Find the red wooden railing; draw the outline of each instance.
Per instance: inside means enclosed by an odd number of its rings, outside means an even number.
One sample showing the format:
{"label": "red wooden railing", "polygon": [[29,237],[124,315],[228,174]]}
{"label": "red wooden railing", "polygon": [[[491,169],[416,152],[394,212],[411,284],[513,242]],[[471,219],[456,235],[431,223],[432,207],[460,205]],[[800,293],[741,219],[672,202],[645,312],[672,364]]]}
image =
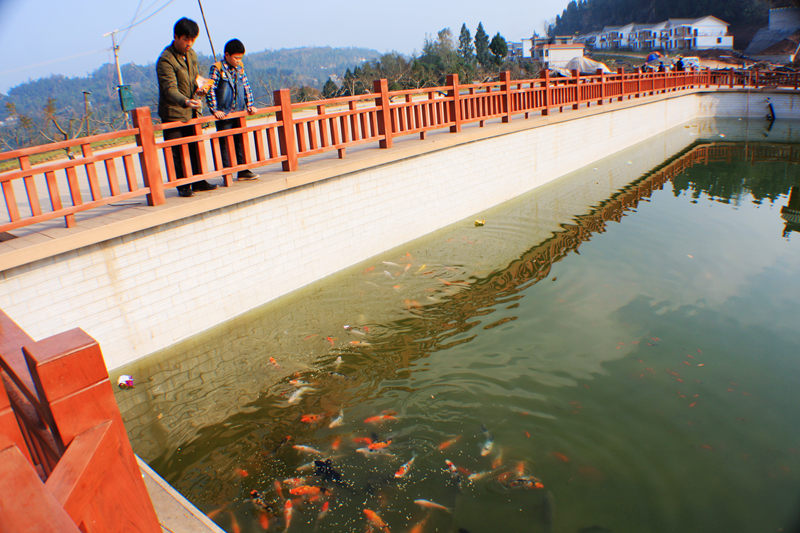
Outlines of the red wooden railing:
{"label": "red wooden railing", "polygon": [[159,533],[161,529],[124,428],[98,344],[82,330],[75,329],[35,342],[6,315],[0,310],[0,531],[109,532],[137,531]]}
{"label": "red wooden railing", "polygon": [[[228,115],[240,121],[237,128],[218,132],[206,128],[215,118],[207,116],[183,123],[153,125],[148,107],[133,111],[133,129],[0,153],[0,161],[16,160],[16,169],[0,173],[0,184],[9,217],[0,223],[1,232],[64,216],[67,227],[73,226],[78,212],[146,194],[149,206],[164,203],[166,189],[222,175],[225,186],[231,186],[234,172],[280,162],[285,171],[295,170],[301,158],[336,150],[341,159],[349,146],[376,142],[382,148],[391,148],[394,138],[417,133],[423,139],[428,131],[446,128],[458,133],[464,125],[498,119],[508,123],[514,115],[549,112],[696,88],[779,87],[798,89],[800,74],[750,71],[630,72],[619,71],[613,74],[577,75],[567,78],[545,77],[525,80],[511,80],[508,72],[503,72],[497,81],[462,85],[456,75],[449,76],[445,86],[389,92],[386,80],[376,80],[371,94],[291,104],[288,88],[274,92],[275,105],[259,109],[257,119],[248,119],[244,112]],[[224,142],[233,158],[235,134],[246,135],[244,160],[225,170],[221,165],[220,146]],[[81,151],[77,158],[33,165],[30,159],[43,153],[70,148]],[[194,127],[195,136],[164,141],[154,133],[180,125]],[[135,137],[136,143],[101,151],[92,150],[95,143],[121,139],[127,136]],[[177,150],[188,174],[177,180],[172,153]],[[190,143],[197,146],[200,167],[193,173],[190,162]],[[27,202],[17,200],[27,195]]]}

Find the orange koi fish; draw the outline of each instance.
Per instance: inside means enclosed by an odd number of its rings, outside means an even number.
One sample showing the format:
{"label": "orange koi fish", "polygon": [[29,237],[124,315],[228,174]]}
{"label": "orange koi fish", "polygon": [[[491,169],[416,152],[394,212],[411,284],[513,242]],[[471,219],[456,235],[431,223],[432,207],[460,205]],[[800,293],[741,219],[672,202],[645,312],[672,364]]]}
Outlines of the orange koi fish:
{"label": "orange koi fish", "polygon": [[391,444],[392,440],[390,439],[386,441],[377,441],[369,443],[367,446],[369,449],[374,451],[386,448]]}
{"label": "orange koi fish", "polygon": [[227,508],[227,504],[226,504],[221,507],[217,509],[215,509],[206,514],[207,517],[212,520]]}
{"label": "orange koi fish", "polygon": [[234,471],[235,474],[243,478],[250,476],[249,475],[249,474],[246,470],[239,468],[235,468]]}
{"label": "orange koi fish", "polygon": [[395,411],[385,411],[381,414],[366,418],[363,422],[370,424],[380,423],[386,421],[393,420],[397,420]]}
{"label": "orange koi fish", "polygon": [[387,525],[381,518],[378,514],[371,510],[365,508],[363,512],[364,512],[368,521],[371,525],[381,529],[386,533],[391,533]]}
{"label": "orange koi fish", "polygon": [[280,365],[279,365],[274,357],[269,357],[269,360],[270,364],[271,364],[277,368],[280,368]]}
{"label": "orange koi fish", "polygon": [[284,484],[290,487],[297,487],[302,485],[305,483],[306,479],[305,477],[294,477],[292,478],[288,478],[283,480],[283,484]]}
{"label": "orange koi fish", "polygon": [[415,499],[414,503],[422,507],[430,509],[437,509],[445,511],[451,513],[451,509],[445,506],[429,500],[423,499]]}
{"label": "orange koi fish", "polygon": [[457,442],[461,439],[461,435],[459,435],[452,438],[441,443],[438,447],[439,451],[444,450],[448,448]]}
{"label": "orange koi fish", "polygon": [[332,442],[331,445],[331,449],[337,452],[341,445],[342,437],[340,436],[336,436]]}
{"label": "orange koi fish", "polygon": [[562,453],[558,452],[551,452],[551,455],[560,461],[565,463],[569,463],[570,461],[569,457]]}
{"label": "orange koi fish", "polygon": [[293,505],[291,500],[286,500],[284,507],[284,513],[285,531],[289,529],[291,523],[293,512]]}
{"label": "orange koi fish", "polygon": [[324,418],[324,414],[302,414],[300,421],[303,423],[312,424],[318,422]]}
{"label": "orange koi fish", "polygon": [[259,524],[261,528],[265,531],[269,529],[270,524],[269,519],[269,517],[266,511],[261,511],[259,514]]}
{"label": "orange koi fish", "polygon": [[430,516],[426,516],[426,517],[412,527],[409,531],[409,533],[423,533],[424,529],[425,526],[429,517]]}
{"label": "orange koi fish", "polygon": [[228,514],[230,515],[231,521],[231,532],[234,533],[241,533],[241,528],[233,512],[229,510]]}
{"label": "orange koi fish", "polygon": [[315,496],[326,493],[327,489],[321,487],[305,485],[300,485],[289,490],[289,493],[296,496]]}
{"label": "orange koi fish", "polygon": [[326,340],[333,346],[335,345],[334,338],[330,337],[331,336],[326,336],[325,339]]}
{"label": "orange koi fish", "polygon": [[416,455],[414,455],[411,459],[404,464],[395,472],[394,477],[399,479],[405,476],[408,472],[415,461]]}
{"label": "orange koi fish", "polygon": [[322,505],[321,509],[317,517],[317,521],[324,519],[327,515],[329,511],[329,502],[325,501]]}
{"label": "orange koi fish", "polygon": [[284,499],[283,493],[281,485],[279,481],[275,480],[273,485],[278,496],[282,499]]}

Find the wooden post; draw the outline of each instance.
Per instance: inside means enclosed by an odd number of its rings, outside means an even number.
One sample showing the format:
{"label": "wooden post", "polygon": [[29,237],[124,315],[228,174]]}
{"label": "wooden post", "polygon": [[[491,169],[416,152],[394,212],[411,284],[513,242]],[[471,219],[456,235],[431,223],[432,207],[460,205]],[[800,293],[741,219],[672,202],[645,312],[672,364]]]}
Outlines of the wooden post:
{"label": "wooden post", "polygon": [[287,159],[281,163],[284,171],[291,171],[296,170],[298,162],[295,129],[291,108],[291,97],[289,89],[284,88],[274,92],[274,103],[281,108],[276,114],[277,120],[283,124],[277,128],[277,130],[281,152]]}
{"label": "wooden post", "polygon": [[159,205],[165,203],[165,196],[155,140],[155,136],[149,107],[141,107],[133,110],[132,115],[134,128],[137,128],[136,141],[137,145],[141,147],[140,160],[144,185],[150,189],[146,199],[149,206]]}
{"label": "wooden post", "polygon": [[504,115],[502,118],[502,123],[507,123],[511,121],[512,105],[511,97],[510,76],[510,71],[505,71],[500,74],[500,79],[503,84],[502,89],[504,95],[503,100],[504,104]]}
{"label": "wooden post", "polygon": [[617,99],[619,101],[623,101],[623,96],[625,92],[625,78],[624,76],[625,72],[624,67],[618,67],[617,72],[620,79],[620,91],[619,95]]}
{"label": "wooden post", "polygon": [[576,98],[575,102],[572,107],[575,110],[579,109],[581,98],[580,73],[577,69],[572,69],[572,74],[576,90]]}
{"label": "wooden post", "polygon": [[638,98],[641,96],[641,86],[642,70],[640,66],[637,70],[637,89],[635,97]]}
{"label": "wooden post", "polygon": [[0,378],[0,450],[4,449],[11,446],[16,446],[28,461],[31,462],[31,457],[19,427],[17,420],[10,403],[7,392],[3,384],[3,380]]}
{"label": "wooden post", "polygon": [[604,72],[601,68],[596,69],[596,74],[600,76],[600,98],[598,102],[599,105],[603,105],[606,94],[606,81],[605,77]]}
{"label": "wooden post", "polygon": [[373,91],[379,95],[375,100],[375,104],[378,109],[377,114],[378,134],[383,137],[379,142],[379,148],[391,148],[392,144],[392,128],[391,113],[388,89],[388,82],[385,78],[373,81]]}
{"label": "wooden post", "polygon": [[448,86],[448,96],[452,99],[450,103],[450,113],[451,119],[454,123],[450,128],[451,132],[461,132],[461,113],[459,89],[459,79],[458,74],[451,74],[447,76],[446,83]]}
{"label": "wooden post", "polygon": [[545,73],[544,82],[545,86],[544,97],[544,107],[542,111],[543,116],[549,115],[549,109],[552,105],[552,96],[551,89],[550,76],[549,69],[545,69]]}
{"label": "wooden post", "polygon": [[160,533],[161,529],[124,427],[113,393],[100,348],[96,341],[83,331],[76,328],[23,347],[23,352],[40,401],[48,405],[54,429],[68,448],[78,435],[109,421],[116,467],[113,472],[105,470],[94,472],[92,479],[83,481],[97,484],[97,489],[86,504],[82,516],[87,531],[135,531]]}

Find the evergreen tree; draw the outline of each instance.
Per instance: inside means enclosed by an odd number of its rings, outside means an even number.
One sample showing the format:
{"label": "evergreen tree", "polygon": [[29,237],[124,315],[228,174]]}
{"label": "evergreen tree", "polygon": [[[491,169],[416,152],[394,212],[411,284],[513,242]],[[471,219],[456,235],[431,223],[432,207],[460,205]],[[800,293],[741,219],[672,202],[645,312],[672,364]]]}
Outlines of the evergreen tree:
{"label": "evergreen tree", "polygon": [[491,54],[489,48],[489,38],[482,25],[480,21],[475,36],[475,46],[477,61],[483,66],[488,66],[491,61]]}
{"label": "evergreen tree", "polygon": [[508,53],[508,47],[505,38],[498,32],[492,39],[489,47],[496,65],[501,65]]}
{"label": "evergreen tree", "polygon": [[328,78],[324,85],[322,90],[322,94],[324,98],[331,98],[335,97],[338,91],[338,87],[334,81],[330,78]]}
{"label": "evergreen tree", "polygon": [[474,58],[474,48],[472,44],[472,39],[471,34],[465,23],[462,23],[459,39],[458,53],[466,62],[471,63]]}

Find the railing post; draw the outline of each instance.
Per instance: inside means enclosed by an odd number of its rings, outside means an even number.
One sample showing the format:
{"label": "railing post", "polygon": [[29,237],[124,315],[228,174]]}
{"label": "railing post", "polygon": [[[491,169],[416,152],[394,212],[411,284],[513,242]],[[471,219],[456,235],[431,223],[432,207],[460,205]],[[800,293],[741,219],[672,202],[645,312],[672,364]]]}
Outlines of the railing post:
{"label": "railing post", "polygon": [[637,88],[635,97],[637,98],[641,97],[641,85],[642,73],[642,69],[640,66],[637,70],[636,79],[637,77]]}
{"label": "railing post", "polygon": [[31,462],[31,457],[21,432],[15,415],[11,406],[10,401],[2,380],[0,378],[0,451],[11,446],[16,446],[29,462]]}
{"label": "railing post", "polygon": [[625,78],[624,73],[625,75],[624,67],[618,67],[617,72],[620,78],[620,93],[618,97],[618,101],[622,101],[625,93]]}
{"label": "railing post", "polygon": [[606,82],[604,72],[601,68],[596,69],[596,74],[600,76],[600,99],[598,102],[599,105],[603,105],[606,93]]}
{"label": "railing post", "polygon": [[113,393],[101,351],[97,342],[83,331],[77,328],[22,347],[40,401],[48,405],[54,427],[67,448],[78,435],[105,422],[110,421],[115,444],[113,452],[118,461],[114,472],[98,472],[99,479],[93,479],[98,485],[96,495],[88,501],[82,515],[86,531],[116,531],[123,530],[159,533],[161,528],[125,430]]}
{"label": "railing post", "polygon": [[451,132],[461,132],[461,113],[459,87],[459,79],[458,74],[451,74],[447,76],[446,83],[448,86],[448,96],[452,99],[450,103],[450,116],[454,123],[450,128]]}
{"label": "railing post", "polygon": [[759,69],[757,68],[755,69],[754,84],[755,88],[759,88]]}
{"label": "railing post", "polygon": [[160,167],[158,160],[158,152],[155,142],[155,135],[149,107],[141,107],[133,110],[132,115],[134,128],[137,128],[136,141],[137,145],[141,147],[140,160],[144,185],[150,189],[147,198],[147,202],[149,206],[161,205],[166,201]]}
{"label": "railing post", "polygon": [[290,90],[285,88],[274,92],[274,103],[281,108],[276,114],[277,120],[283,124],[277,130],[281,152],[287,159],[281,163],[284,171],[292,171],[297,169],[298,160],[295,131],[291,107],[291,99]]}
{"label": "railing post", "polygon": [[391,148],[392,144],[392,130],[391,113],[388,89],[388,83],[387,78],[373,81],[373,91],[379,95],[375,100],[375,104],[378,109],[377,113],[378,131],[379,135],[385,137],[379,141],[380,148]]}
{"label": "railing post", "polygon": [[576,68],[571,71],[573,77],[576,90],[576,98],[575,102],[572,107],[574,111],[580,108],[579,107],[581,100],[580,72]]}
{"label": "railing post", "polygon": [[510,80],[511,78],[510,71],[503,71],[500,75],[500,79],[503,84],[502,90],[504,94],[504,115],[502,118],[502,123],[507,123],[511,121],[512,106]]}
{"label": "railing post", "polygon": [[552,105],[552,94],[549,69],[545,69],[544,84],[545,84],[544,99],[544,107],[541,113],[544,116],[549,115],[549,109]]}

